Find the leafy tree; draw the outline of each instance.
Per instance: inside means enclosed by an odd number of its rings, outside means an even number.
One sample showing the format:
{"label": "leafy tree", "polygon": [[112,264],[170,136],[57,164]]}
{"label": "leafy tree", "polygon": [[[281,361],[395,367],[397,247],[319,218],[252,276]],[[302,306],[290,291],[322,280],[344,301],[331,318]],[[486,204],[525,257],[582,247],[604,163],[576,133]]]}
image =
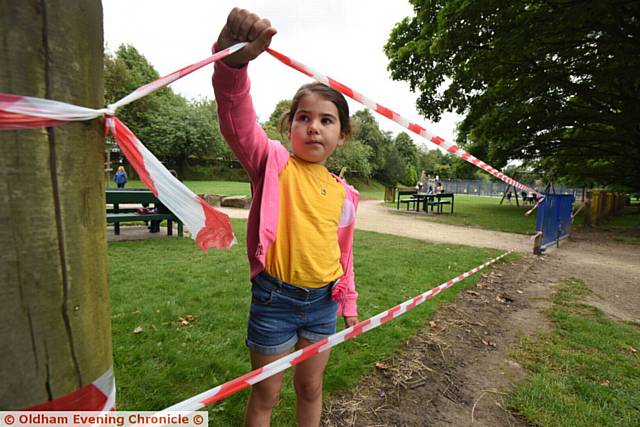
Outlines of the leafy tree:
{"label": "leafy tree", "polygon": [[[105,99],[108,104],[115,102],[141,86],[159,78],[159,74],[143,55],[139,53],[135,47],[123,44],[119,46],[114,55],[105,53]],[[163,88],[156,92],[120,108],[117,112],[118,117],[144,142],[152,136],[149,120],[149,113],[160,110],[163,104],[178,102],[177,97],[169,88]]]}
{"label": "leafy tree", "polygon": [[411,138],[407,133],[401,132],[395,137],[394,142],[400,156],[407,165],[412,165],[415,171],[417,163],[417,154],[418,150],[416,146]]}
{"label": "leafy tree", "polygon": [[405,166],[400,155],[394,146],[388,153],[386,159],[382,168],[379,172],[377,178],[382,183],[387,186],[394,186],[403,179],[405,171]]}
{"label": "leafy tree", "polygon": [[488,2],[461,0],[411,0],[416,14],[396,25],[385,48],[393,78],[408,81],[412,89],[421,93],[417,104],[420,112],[437,121],[443,112],[453,110],[466,115],[458,130],[458,142],[470,152],[497,167],[504,167],[510,159],[523,159],[555,173],[581,179],[592,177],[597,183],[640,188],[640,93],[640,2],[628,0],[496,0]]}
{"label": "leafy tree", "polygon": [[[372,168],[373,177],[384,182],[388,178],[396,176],[396,170],[384,172],[384,170],[387,166],[389,154],[393,151],[398,155],[398,161],[402,163],[402,159],[394,145],[390,133],[382,131],[374,117],[368,110],[360,110],[353,114],[351,118],[353,130],[353,139],[358,140],[372,149],[372,156],[370,160]],[[397,178],[401,178],[404,173],[404,164],[402,164],[400,174]],[[395,158],[390,164],[394,164]]]}
{"label": "leafy tree", "polygon": [[418,178],[416,170],[414,165],[409,163],[410,164],[406,164],[406,168],[404,177],[403,178],[402,183],[407,186],[412,186],[416,185]]}
{"label": "leafy tree", "polygon": [[[178,169],[180,174],[191,156],[228,159],[232,156],[218,131],[215,101],[206,100],[188,101],[168,88],[164,88],[119,109],[117,115],[159,159]],[[158,78],[159,74],[142,54],[131,45],[121,45],[113,55],[105,54],[105,97],[108,103],[114,102],[141,86]]]}
{"label": "leafy tree", "polygon": [[289,111],[291,104],[291,100],[281,100],[276,105],[268,120],[262,125],[269,138],[280,141],[289,149],[291,148],[287,133],[281,132],[280,123],[282,117],[285,112]]}
{"label": "leafy tree", "polygon": [[356,140],[349,140],[346,144],[338,148],[328,160],[327,165],[328,168],[335,171],[340,171],[342,167],[346,167],[350,175],[356,175],[368,179],[372,173],[372,167],[369,161],[373,154],[372,148]]}

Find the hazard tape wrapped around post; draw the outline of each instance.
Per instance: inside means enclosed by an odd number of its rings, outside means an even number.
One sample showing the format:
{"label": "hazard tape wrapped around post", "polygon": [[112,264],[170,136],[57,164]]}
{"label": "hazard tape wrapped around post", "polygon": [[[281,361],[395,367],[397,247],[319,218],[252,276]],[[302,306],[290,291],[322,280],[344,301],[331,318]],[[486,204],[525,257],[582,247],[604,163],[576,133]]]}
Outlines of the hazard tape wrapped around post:
{"label": "hazard tape wrapped around post", "polygon": [[96,411],[105,412],[114,410],[116,403],[116,392],[115,381],[112,366],[108,370],[90,384],[75,391],[42,404],[24,409],[26,411]]}
{"label": "hazard tape wrapped around post", "polygon": [[159,414],[172,411],[194,411],[230,396],[242,390],[304,361],[339,344],[371,330],[407,312],[455,284],[507,256],[512,251],[509,251],[436,287],[357,324],[332,335],[307,347],[296,351],[271,363],[181,402],[163,410]]}
{"label": "hazard tape wrapped around post", "polygon": [[105,116],[105,130],[111,132],[126,158],[149,190],[186,225],[197,245],[205,252],[210,248],[228,248],[236,242],[228,216],[212,207],[173,176],[164,166],[121,121],[114,116],[117,109],[151,93],[215,61],[225,57],[244,47],[245,43],[241,43],[218,52],[203,60],[183,68],[143,86],[106,108],[92,109],[51,100],[0,93],[0,130],[25,129],[44,126],[55,126],[74,121],[84,121]]}

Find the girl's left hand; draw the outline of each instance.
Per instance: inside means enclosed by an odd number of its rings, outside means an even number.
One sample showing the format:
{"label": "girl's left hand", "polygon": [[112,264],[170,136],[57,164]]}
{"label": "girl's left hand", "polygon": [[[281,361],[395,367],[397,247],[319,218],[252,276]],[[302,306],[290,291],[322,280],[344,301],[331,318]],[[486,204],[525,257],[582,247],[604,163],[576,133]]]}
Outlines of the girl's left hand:
{"label": "girl's left hand", "polygon": [[358,322],[358,317],[356,316],[343,316],[345,324],[346,327],[350,327],[355,326]]}

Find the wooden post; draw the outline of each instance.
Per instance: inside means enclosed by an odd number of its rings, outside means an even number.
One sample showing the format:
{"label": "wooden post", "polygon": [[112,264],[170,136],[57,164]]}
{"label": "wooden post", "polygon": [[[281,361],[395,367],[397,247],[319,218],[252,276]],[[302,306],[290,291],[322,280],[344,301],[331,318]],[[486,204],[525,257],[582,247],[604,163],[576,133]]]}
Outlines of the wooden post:
{"label": "wooden post", "polygon": [[[0,407],[4,410],[27,408],[54,400],[92,383],[112,366],[110,310],[107,280],[104,186],[104,147],[102,121],[97,119],[92,121],[18,131],[0,131],[0,284]],[[103,57],[102,8],[99,0],[0,0],[0,92],[46,98],[94,108],[103,107]]]}
{"label": "wooden post", "polygon": [[542,255],[543,253],[541,249],[542,242],[543,236],[540,234],[536,236],[534,240],[534,244],[533,253],[536,255]]}

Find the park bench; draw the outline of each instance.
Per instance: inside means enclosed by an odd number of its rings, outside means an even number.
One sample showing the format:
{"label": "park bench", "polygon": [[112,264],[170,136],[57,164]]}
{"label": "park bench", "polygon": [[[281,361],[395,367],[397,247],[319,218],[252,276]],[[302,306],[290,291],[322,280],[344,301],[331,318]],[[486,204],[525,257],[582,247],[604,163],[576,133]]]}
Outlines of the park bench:
{"label": "park bench", "polygon": [[396,188],[397,206],[398,211],[401,204],[407,204],[406,210],[409,210],[411,204],[413,207],[411,208],[418,211],[418,203],[420,199],[416,196],[417,194],[417,189],[406,189]]}
{"label": "park bench", "polygon": [[[453,214],[454,204],[454,193],[437,193],[435,194],[423,196],[423,211],[428,212],[430,206],[431,208],[431,212],[433,212],[435,207],[436,213],[443,214],[443,206],[450,205],[451,207],[450,213]],[[444,199],[450,199],[448,200],[442,200]]]}
{"label": "park bench", "polygon": [[152,232],[159,231],[159,224],[163,221],[167,220],[167,235],[173,235],[173,221],[177,222],[178,226],[178,236],[183,236],[183,223],[155,197],[151,191],[143,189],[106,189],[106,205],[112,205],[112,208],[107,207],[106,212],[107,223],[114,223],[114,235],[120,235],[120,223],[125,222],[144,222],[150,225]]}

